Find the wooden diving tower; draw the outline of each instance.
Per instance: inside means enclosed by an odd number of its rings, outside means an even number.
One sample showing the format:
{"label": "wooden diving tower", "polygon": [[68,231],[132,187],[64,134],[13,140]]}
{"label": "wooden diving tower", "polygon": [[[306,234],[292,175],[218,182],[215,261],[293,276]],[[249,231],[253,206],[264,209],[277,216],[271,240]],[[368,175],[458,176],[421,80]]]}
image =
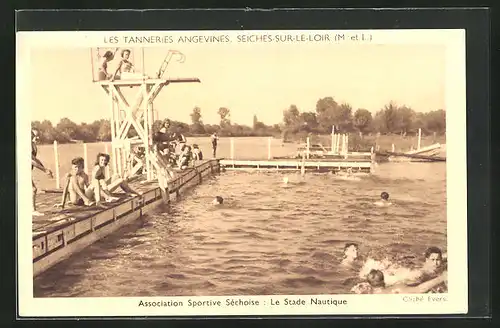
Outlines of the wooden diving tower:
{"label": "wooden diving tower", "polygon": [[[127,170],[132,175],[141,168],[145,169],[147,182],[156,179],[158,172],[162,167],[153,150],[153,128],[154,118],[153,103],[157,96],[166,86],[176,83],[199,83],[200,79],[195,77],[187,78],[163,78],[163,74],[173,56],[180,53],[184,62],[184,55],[177,51],[168,51],[159,70],[153,78],[141,73],[131,74],[129,78],[96,80],[94,78],[94,83],[100,85],[107,95],[109,100],[111,132],[112,140],[112,167],[115,174],[124,175]],[[135,165],[130,165],[131,147],[142,146],[145,150],[145,159],[141,161],[137,160]],[[124,93],[125,89],[135,91],[135,98],[128,100]],[[137,133],[138,138],[130,139],[127,135],[132,126]],[[144,68],[144,54],[142,58]],[[144,49],[141,49],[143,55]],[[114,60],[122,60],[118,58]]]}

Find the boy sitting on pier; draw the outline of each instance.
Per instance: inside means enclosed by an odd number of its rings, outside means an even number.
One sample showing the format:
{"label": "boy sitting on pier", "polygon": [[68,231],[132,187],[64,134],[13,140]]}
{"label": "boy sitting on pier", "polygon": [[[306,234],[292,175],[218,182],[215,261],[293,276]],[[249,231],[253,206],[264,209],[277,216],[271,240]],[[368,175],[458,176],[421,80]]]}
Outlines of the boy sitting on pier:
{"label": "boy sitting on pier", "polygon": [[193,155],[193,159],[197,161],[199,160],[203,160],[203,154],[201,150],[197,144],[193,144],[193,149],[192,151]]}
{"label": "boy sitting on pier", "polygon": [[178,167],[182,170],[188,169],[187,168],[192,157],[191,147],[186,145],[183,145],[181,149],[181,153],[179,156]]}
{"label": "boy sitting on pier", "polygon": [[91,200],[94,198],[94,191],[92,187],[89,183],[88,175],[84,171],[84,159],[80,157],[72,159],[72,167],[70,172],[66,176],[67,182],[63,191],[62,201],[61,204],[57,204],[56,207],[60,207],[64,208],[68,195],[70,199],[69,204],[90,206],[94,205],[94,201]]}

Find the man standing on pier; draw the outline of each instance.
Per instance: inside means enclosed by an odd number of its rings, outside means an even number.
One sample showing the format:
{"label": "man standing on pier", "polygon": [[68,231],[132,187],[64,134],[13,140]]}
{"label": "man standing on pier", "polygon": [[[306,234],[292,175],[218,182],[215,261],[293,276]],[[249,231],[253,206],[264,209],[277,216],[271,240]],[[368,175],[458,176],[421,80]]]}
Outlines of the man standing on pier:
{"label": "man standing on pier", "polygon": [[[32,144],[31,142],[32,148],[31,152],[32,166],[32,171],[35,167],[48,175],[51,179],[53,177],[52,170],[45,168],[41,161],[37,157],[37,145],[39,141],[39,133],[37,129],[32,129],[31,135],[32,139]],[[34,216],[41,216],[45,214],[36,211],[36,199],[37,189],[34,182],[32,177],[32,207],[33,205],[32,214]]]}
{"label": "man standing on pier", "polygon": [[218,139],[219,139],[217,133],[218,132],[214,132],[211,136],[211,140],[213,152],[213,158],[216,158],[216,154]]}

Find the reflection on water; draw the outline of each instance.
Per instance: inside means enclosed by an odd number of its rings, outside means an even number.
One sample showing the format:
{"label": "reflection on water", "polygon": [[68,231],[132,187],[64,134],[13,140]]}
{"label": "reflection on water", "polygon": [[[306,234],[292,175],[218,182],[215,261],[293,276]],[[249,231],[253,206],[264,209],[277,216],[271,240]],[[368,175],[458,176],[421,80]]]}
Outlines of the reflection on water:
{"label": "reflection on water", "polygon": [[[435,245],[446,251],[446,197],[445,164],[437,163],[423,164],[391,163],[378,166],[372,176],[361,177],[359,181],[347,181],[330,174],[307,174],[304,178],[294,173],[241,173],[227,172],[208,181],[187,194],[168,210],[161,209],[95,244],[61,264],[54,267],[35,280],[35,297],[82,296],[114,296],[217,295],[324,294],[347,293],[354,284],[357,272],[339,265],[345,242],[359,242],[361,254],[379,258],[388,256],[411,265],[422,261],[422,254],[428,246]],[[373,205],[382,191],[387,191],[393,204],[389,207],[378,207]],[[222,195],[226,201],[221,207],[209,205],[215,195]],[[284,184],[284,176],[288,176],[288,183]]]}

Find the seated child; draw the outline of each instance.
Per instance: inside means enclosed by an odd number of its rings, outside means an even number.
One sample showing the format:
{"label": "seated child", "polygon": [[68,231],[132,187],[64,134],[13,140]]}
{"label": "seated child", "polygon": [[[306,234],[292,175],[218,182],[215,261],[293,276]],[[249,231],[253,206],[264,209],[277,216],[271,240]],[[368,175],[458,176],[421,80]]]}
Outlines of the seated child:
{"label": "seated child", "polygon": [[178,163],[178,167],[182,170],[188,169],[187,168],[188,166],[192,156],[191,149],[191,147],[186,145],[184,145],[181,149],[181,153],[179,157]]}
{"label": "seated child", "polygon": [[57,204],[56,207],[60,207],[64,208],[67,197],[69,196],[69,204],[90,206],[94,205],[94,192],[93,187],[94,186],[90,185],[88,175],[84,171],[84,159],[80,157],[72,159],[72,167],[70,172],[66,176],[67,182],[63,191],[62,201],[61,204]]}
{"label": "seated child", "polygon": [[119,199],[111,195],[112,192],[119,187],[128,194],[135,195],[139,195],[139,193],[133,190],[128,184],[125,178],[115,175],[112,182],[111,179],[105,180],[105,169],[109,162],[110,158],[109,154],[99,153],[94,167],[92,173],[92,181],[91,183],[94,188],[97,203],[99,203],[101,196],[105,198],[107,202],[111,202]]}
{"label": "seated child", "polygon": [[203,158],[203,154],[201,150],[197,144],[193,144],[193,152],[192,150],[193,155],[193,159],[196,160],[202,160]]}

